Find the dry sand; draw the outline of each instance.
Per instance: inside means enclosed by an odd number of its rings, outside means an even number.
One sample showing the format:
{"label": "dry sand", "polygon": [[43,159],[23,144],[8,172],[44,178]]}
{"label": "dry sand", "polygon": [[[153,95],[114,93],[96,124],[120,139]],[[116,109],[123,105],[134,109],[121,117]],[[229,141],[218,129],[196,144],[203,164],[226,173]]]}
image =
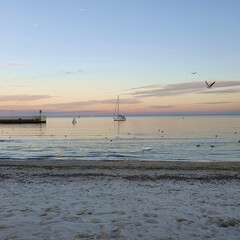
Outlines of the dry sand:
{"label": "dry sand", "polygon": [[223,239],[238,240],[240,235],[240,172],[239,163],[226,163],[214,165],[210,163],[191,165],[186,163],[181,165],[172,163],[159,164],[153,163],[118,163],[114,165],[109,162],[100,166],[95,166],[84,163],[71,164],[66,167],[63,162],[57,164],[47,163],[43,166],[39,164],[28,164],[0,161],[0,239],[44,240],[49,239],[57,240],[66,239],[162,239]]}

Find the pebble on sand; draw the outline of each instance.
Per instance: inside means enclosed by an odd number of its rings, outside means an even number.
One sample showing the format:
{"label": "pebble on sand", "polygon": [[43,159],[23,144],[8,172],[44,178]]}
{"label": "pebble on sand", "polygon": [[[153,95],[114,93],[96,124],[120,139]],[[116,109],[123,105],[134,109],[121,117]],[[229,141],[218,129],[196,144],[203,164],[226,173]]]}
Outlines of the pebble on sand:
{"label": "pebble on sand", "polygon": [[104,239],[108,239],[108,233],[107,232],[104,232],[101,234],[101,238]]}
{"label": "pebble on sand", "polygon": [[81,234],[77,234],[75,237],[75,239],[84,238],[90,238],[94,236],[95,235]]}
{"label": "pebble on sand", "polygon": [[187,221],[187,219],[183,218],[176,218],[177,223],[178,222]]}
{"label": "pebble on sand", "polygon": [[226,221],[222,221],[220,225],[220,227],[228,227],[229,225]]}
{"label": "pebble on sand", "polygon": [[93,214],[89,211],[86,210],[78,212],[77,211],[76,215],[89,215]]}
{"label": "pebble on sand", "polygon": [[91,221],[91,223],[99,223],[101,221],[99,219],[95,218],[94,217]]}
{"label": "pebble on sand", "polygon": [[166,237],[168,238],[161,238],[158,240],[173,240],[173,238],[169,237],[171,238]]}
{"label": "pebble on sand", "polygon": [[44,211],[47,212],[52,211],[54,209],[52,208],[45,208]]}
{"label": "pebble on sand", "polygon": [[223,219],[221,220],[216,224],[220,227],[224,227],[225,228],[230,226],[233,227],[239,227],[240,225],[240,220],[236,219],[229,219],[225,220],[227,219]]}
{"label": "pebble on sand", "polygon": [[156,217],[154,218],[158,217],[158,215],[154,213],[144,213],[143,216],[146,217]]}
{"label": "pebble on sand", "polygon": [[0,225],[0,230],[3,229],[12,228],[16,228],[14,226],[8,225]]}

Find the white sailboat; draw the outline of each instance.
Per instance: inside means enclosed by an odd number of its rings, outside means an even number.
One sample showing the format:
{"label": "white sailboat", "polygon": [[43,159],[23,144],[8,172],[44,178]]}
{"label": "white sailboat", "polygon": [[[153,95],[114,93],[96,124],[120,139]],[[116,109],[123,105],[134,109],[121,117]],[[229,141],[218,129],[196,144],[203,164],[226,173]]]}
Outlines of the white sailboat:
{"label": "white sailboat", "polygon": [[72,123],[73,125],[77,123],[76,118],[75,116],[72,121]]}
{"label": "white sailboat", "polygon": [[113,119],[115,120],[113,121],[126,121],[126,117],[122,115],[119,114],[119,94],[118,96],[115,107],[114,115]]}

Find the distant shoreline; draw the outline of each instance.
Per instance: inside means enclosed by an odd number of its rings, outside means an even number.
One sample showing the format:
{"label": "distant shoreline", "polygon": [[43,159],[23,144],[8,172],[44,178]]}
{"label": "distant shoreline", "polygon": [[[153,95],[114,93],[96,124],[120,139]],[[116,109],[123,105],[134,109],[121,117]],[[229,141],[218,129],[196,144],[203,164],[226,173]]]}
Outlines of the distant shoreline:
{"label": "distant shoreline", "polygon": [[[220,116],[224,117],[229,116],[240,116],[240,113],[233,113],[227,114],[229,113],[223,114],[225,113],[213,114],[184,114],[180,113],[178,114],[172,114],[154,115],[136,115],[128,114],[125,116],[130,117],[167,117],[209,117]],[[113,118],[113,116],[111,115],[96,115],[92,116],[88,115],[80,115],[80,119],[81,118]],[[61,115],[57,116],[54,116],[50,114],[46,114],[48,118],[71,118],[74,116],[76,116],[80,114],[75,113],[65,116]]]}
{"label": "distant shoreline", "polygon": [[[187,114],[181,113],[177,113],[175,114],[171,114],[153,115],[145,115],[139,114],[141,115],[126,114],[127,117],[168,117],[214,117],[214,116],[218,117],[222,116],[223,117],[233,116],[240,117],[240,113],[225,113],[207,114],[197,114],[191,113],[193,114],[185,113]],[[92,116],[88,115],[81,115],[78,112],[74,113],[70,113],[67,115],[55,115],[55,116],[50,113],[50,115],[48,112],[44,114],[49,118],[73,118],[71,117],[80,115],[80,117],[78,118],[113,118],[113,116],[111,115],[96,115]],[[4,117],[9,116],[11,117],[11,115],[7,114],[0,114],[0,117]],[[24,113],[26,116],[33,116],[31,115],[27,115]],[[19,115],[21,115],[20,113]]]}

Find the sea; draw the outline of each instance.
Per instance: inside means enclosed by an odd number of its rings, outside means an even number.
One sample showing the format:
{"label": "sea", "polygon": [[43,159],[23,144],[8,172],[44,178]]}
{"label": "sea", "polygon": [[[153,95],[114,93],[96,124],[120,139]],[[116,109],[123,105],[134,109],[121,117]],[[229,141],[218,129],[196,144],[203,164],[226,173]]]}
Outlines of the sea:
{"label": "sea", "polygon": [[[151,117],[147,117],[128,117],[126,121],[122,122],[114,122],[111,117],[84,117],[76,118],[76,124],[72,124],[72,118],[68,117],[47,117],[47,124],[0,124],[0,159],[11,160],[30,160],[28,161],[40,160],[44,161],[49,160],[118,160],[175,161],[240,161],[240,116],[163,116]],[[143,150],[143,147],[148,147],[153,150],[147,151]]]}

